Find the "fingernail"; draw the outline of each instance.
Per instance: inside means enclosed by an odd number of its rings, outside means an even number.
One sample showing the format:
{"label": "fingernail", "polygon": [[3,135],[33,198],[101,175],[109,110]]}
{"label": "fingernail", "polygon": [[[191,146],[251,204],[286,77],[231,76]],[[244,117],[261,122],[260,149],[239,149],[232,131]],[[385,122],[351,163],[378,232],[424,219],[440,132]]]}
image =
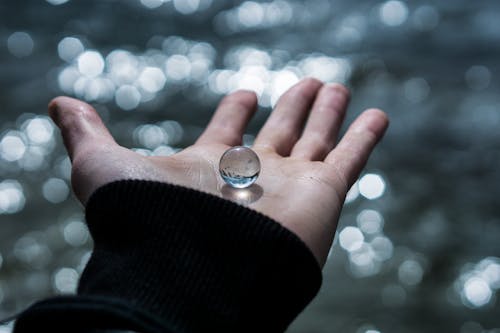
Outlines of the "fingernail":
{"label": "fingernail", "polygon": [[326,84],[326,87],[331,88],[337,92],[345,95],[348,97],[350,96],[350,92],[349,89],[342,84],[334,82],[333,82]]}
{"label": "fingernail", "polygon": [[48,112],[53,121],[57,123],[56,118],[58,114],[58,110],[59,106],[56,101],[55,99],[54,99],[50,101],[48,105]]}

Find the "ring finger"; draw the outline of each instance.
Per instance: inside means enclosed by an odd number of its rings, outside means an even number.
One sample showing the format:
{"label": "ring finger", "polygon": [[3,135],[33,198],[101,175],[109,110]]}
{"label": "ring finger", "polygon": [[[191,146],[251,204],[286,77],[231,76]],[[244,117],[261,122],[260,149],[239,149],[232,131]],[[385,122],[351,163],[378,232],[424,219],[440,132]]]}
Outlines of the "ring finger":
{"label": "ring finger", "polygon": [[342,84],[332,83],[323,86],[318,95],[315,101],[305,128],[302,135],[293,148],[291,156],[296,158],[308,160],[323,160],[334,147],[345,113],[349,100],[349,91]]}

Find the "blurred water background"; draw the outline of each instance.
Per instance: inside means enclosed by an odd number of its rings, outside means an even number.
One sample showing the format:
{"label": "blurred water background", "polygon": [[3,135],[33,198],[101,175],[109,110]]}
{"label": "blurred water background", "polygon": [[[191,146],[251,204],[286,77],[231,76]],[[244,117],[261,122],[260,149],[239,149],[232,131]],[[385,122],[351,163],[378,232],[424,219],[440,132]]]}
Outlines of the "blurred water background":
{"label": "blurred water background", "polygon": [[[324,283],[319,295],[287,332],[304,332],[456,332],[465,333],[500,332],[500,209],[499,205],[500,119],[500,3],[496,1],[409,1],[286,0],[260,1],[168,0],[53,0],[13,1],[0,0],[0,317],[5,317],[46,296],[73,292],[92,245],[80,209],[70,190],[70,166],[56,128],[45,113],[49,99],[63,93],[92,102],[120,143],[142,154],[169,155],[195,141],[222,95],[242,87],[258,93],[260,108],[244,139],[248,145],[280,95],[302,77],[313,76],[325,81],[343,82],[351,88],[353,96],[348,121],[371,105],[385,109],[390,116],[392,126],[356,185],[351,189],[324,274]],[[0,327],[0,333],[10,332],[10,325]]]}

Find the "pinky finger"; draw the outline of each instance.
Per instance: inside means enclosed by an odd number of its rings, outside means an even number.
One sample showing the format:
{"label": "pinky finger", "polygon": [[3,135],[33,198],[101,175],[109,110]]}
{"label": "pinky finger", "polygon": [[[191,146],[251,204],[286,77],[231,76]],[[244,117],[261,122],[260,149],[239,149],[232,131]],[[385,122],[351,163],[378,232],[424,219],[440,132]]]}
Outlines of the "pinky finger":
{"label": "pinky finger", "polygon": [[383,111],[376,109],[369,109],[362,113],[351,125],[335,149],[330,152],[325,160],[326,163],[334,165],[336,170],[345,182],[348,188],[350,188],[359,175],[366,163],[371,153],[378,142],[383,136],[388,126],[389,122],[387,115]]}

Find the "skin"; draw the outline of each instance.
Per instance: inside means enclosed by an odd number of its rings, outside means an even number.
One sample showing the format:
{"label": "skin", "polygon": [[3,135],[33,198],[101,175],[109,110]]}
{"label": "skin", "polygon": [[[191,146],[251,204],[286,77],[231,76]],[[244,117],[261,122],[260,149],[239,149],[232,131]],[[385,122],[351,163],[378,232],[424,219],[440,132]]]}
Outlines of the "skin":
{"label": "skin", "polygon": [[[258,134],[252,148],[258,155],[261,162],[261,172],[255,186],[261,189],[259,196],[248,204],[249,208],[269,216],[301,238],[314,254],[320,266],[324,265],[337,225],[340,212],[347,192],[358,177],[370,154],[388,126],[388,119],[385,113],[377,109],[367,109],[354,121],[339,142],[337,138],[349,101],[349,92],[344,86],[337,84],[326,84],[314,79],[304,79],[286,92],[281,98]],[[225,97],[221,102],[206,129],[193,145],[169,157],[145,157],[117,144],[94,109],[84,102],[68,97],[56,97],[49,105],[49,114],[61,130],[65,145],[72,162],[72,186],[77,197],[84,205],[95,190],[112,181],[124,179],[145,179],[171,183],[199,190],[232,200],[239,201],[227,194],[227,186],[219,175],[218,166],[219,159],[229,147],[241,144],[245,128],[257,108],[257,99],[254,93],[247,91],[238,91]]]}

